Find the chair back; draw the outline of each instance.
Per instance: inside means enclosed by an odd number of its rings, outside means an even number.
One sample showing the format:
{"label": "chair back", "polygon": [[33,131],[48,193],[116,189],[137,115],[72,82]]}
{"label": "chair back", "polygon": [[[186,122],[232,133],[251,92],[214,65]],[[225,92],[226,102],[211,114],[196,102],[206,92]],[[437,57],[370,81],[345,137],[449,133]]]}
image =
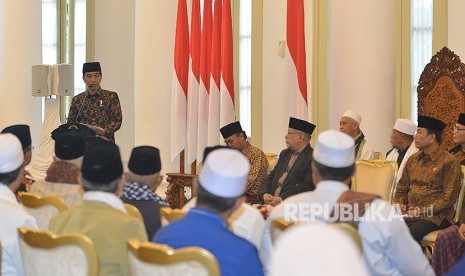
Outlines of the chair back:
{"label": "chair back", "polygon": [[131,273],[134,276],[157,275],[177,275],[220,276],[220,271],[219,264],[214,256],[208,251],[199,247],[187,247],[177,250],[165,245],[148,242],[142,242],[132,239],[127,242],[128,252],[128,256]]}
{"label": "chair back", "polygon": [[168,207],[163,207],[161,208],[160,209],[160,214],[161,222],[162,226],[165,226],[172,222],[172,221],[183,218],[186,214],[186,211],[185,211],[181,209],[172,209]]}
{"label": "chair back", "polygon": [[25,192],[21,192],[18,194],[20,203],[22,204],[26,211],[36,218],[39,229],[47,230],[49,226],[49,222],[52,217],[61,212],[68,210],[68,207],[64,201],[60,197],[56,196],[51,196],[41,197],[35,194]]}
{"label": "chair back", "polygon": [[397,162],[377,159],[378,160],[357,160],[355,164],[355,173],[352,179],[352,190],[358,192],[369,193],[378,195],[383,199],[391,203],[393,194],[394,194],[396,177],[398,167]]}
{"label": "chair back", "polygon": [[143,223],[143,217],[141,213],[138,208],[131,204],[125,203],[124,202],[124,206],[128,214],[142,221]]}
{"label": "chair back", "polygon": [[268,153],[270,152],[266,153],[265,154],[266,158],[268,162],[267,174],[268,174],[273,170],[277,163],[278,159],[278,155],[274,153]]}
{"label": "chair back", "polygon": [[275,243],[281,234],[290,227],[296,224],[299,224],[300,222],[291,221],[287,221],[283,219],[279,218],[278,219],[274,219],[271,223],[270,227],[271,237],[272,243]]}
{"label": "chair back", "polygon": [[446,149],[454,147],[453,136],[453,128],[460,113],[465,112],[465,76],[463,72],[465,71],[465,65],[455,53],[446,47],[443,47],[440,51],[436,53],[425,67],[418,81],[417,94],[418,101],[417,108],[417,114],[431,116],[440,120],[446,123],[446,127],[442,134],[442,141],[441,146]]}
{"label": "chair back", "polygon": [[455,211],[454,222],[457,223],[459,222],[463,208],[465,193],[465,165],[463,165],[461,166],[462,176],[460,186],[460,191],[459,196],[455,205]]}
{"label": "chair back", "polygon": [[24,227],[18,228],[20,251],[22,256],[24,269],[26,276],[68,275],[75,276],[79,275],[86,276],[94,276],[98,275],[98,258],[96,250],[92,241],[84,235],[77,233],[69,233],[61,235],[55,234],[49,231],[31,230]]}
{"label": "chair back", "polygon": [[352,238],[360,252],[361,254],[363,250],[363,247],[361,239],[357,230],[355,227],[347,223],[337,222],[339,223],[335,223],[331,224],[331,226],[341,230],[347,234]]}

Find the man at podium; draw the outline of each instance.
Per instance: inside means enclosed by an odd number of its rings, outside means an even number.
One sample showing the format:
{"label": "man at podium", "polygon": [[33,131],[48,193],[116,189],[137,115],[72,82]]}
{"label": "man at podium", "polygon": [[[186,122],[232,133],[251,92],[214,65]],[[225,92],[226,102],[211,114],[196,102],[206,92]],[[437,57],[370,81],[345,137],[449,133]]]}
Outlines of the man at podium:
{"label": "man at podium", "polygon": [[114,142],[115,141],[114,134],[116,131],[120,129],[122,122],[122,113],[119,99],[117,93],[115,92],[102,89],[100,85],[102,78],[101,66],[99,62],[83,63],[83,79],[86,85],[86,90],[73,98],[72,100],[67,122],[70,123],[80,123],[86,125],[100,136],[104,137]]}

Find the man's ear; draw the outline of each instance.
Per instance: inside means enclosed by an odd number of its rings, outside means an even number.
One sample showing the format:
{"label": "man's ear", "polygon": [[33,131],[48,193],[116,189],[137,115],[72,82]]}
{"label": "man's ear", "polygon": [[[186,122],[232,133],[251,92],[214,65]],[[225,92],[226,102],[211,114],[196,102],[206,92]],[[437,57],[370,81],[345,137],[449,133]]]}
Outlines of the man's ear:
{"label": "man's ear", "polygon": [[241,196],[238,198],[237,198],[234,206],[234,210],[233,211],[237,210],[245,201],[245,196],[243,195]]}

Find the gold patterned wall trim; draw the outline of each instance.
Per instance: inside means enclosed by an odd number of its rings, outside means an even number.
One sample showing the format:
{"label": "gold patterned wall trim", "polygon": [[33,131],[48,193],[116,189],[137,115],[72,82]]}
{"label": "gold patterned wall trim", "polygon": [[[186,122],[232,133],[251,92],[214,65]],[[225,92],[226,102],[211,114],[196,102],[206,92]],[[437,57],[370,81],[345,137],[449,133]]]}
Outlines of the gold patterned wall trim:
{"label": "gold patterned wall trim", "polygon": [[419,85],[417,89],[418,97],[418,115],[425,115],[437,118],[448,124],[443,134],[443,147],[447,149],[454,146],[452,134],[453,127],[460,113],[465,111],[465,65],[455,53],[445,46],[443,49],[434,55],[426,66],[419,79]]}

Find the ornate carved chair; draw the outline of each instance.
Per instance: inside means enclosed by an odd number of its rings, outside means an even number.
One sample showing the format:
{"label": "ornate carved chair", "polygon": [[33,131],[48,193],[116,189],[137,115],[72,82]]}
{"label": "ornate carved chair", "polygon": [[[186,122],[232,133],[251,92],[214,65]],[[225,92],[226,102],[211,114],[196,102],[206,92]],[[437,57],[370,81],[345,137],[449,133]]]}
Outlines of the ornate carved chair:
{"label": "ornate carved chair", "polygon": [[215,257],[208,251],[202,248],[196,247],[188,247],[176,250],[166,245],[147,242],[142,242],[133,239],[127,242],[129,265],[130,263],[131,274],[135,276],[144,275],[194,275],[217,276],[221,275],[218,263]]}
{"label": "ornate carved chair", "polygon": [[453,128],[460,113],[465,111],[465,65],[455,53],[446,47],[434,55],[426,66],[420,77],[417,90],[418,96],[418,115],[425,115],[435,117],[448,124],[442,136],[443,139],[442,146],[446,149],[453,147]]}

